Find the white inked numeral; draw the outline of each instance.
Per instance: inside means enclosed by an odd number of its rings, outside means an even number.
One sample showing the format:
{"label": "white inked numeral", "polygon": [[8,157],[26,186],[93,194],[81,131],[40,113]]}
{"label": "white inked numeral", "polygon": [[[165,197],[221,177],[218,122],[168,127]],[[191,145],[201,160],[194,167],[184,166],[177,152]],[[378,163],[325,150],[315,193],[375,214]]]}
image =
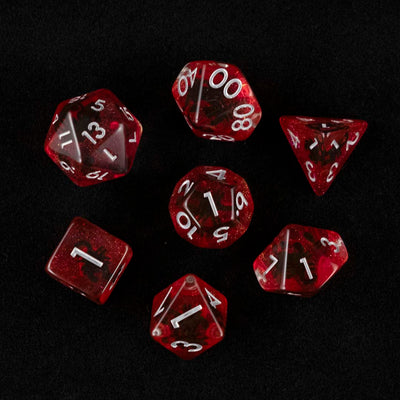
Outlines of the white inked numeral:
{"label": "white inked numeral", "polygon": [[308,172],[308,175],[309,179],[313,182],[317,181],[316,180],[315,174],[313,172],[313,168],[314,166],[311,161],[306,161],[305,165]]}
{"label": "white inked numeral", "polygon": [[94,171],[87,174],[86,173],[86,178],[91,179],[103,180],[103,179],[107,174],[108,176],[108,172],[105,172],[103,175],[101,170],[97,170],[99,171]]}
{"label": "white inked numeral", "polygon": [[215,177],[219,180],[225,180],[226,170],[222,169],[218,169],[220,170],[206,171],[206,174],[211,175]]}
{"label": "white inked numeral", "polygon": [[106,132],[104,128],[100,127],[100,125],[96,122],[93,122],[89,123],[87,128],[91,133],[95,133],[98,132],[93,139],[89,132],[85,131],[84,131],[80,134],[90,140],[93,144],[97,144],[97,140],[96,142],[95,138],[98,140],[105,138]]}
{"label": "white inked numeral", "polygon": [[270,261],[271,259],[271,264],[269,266],[264,272],[262,275],[264,277],[271,271],[276,264],[277,264],[278,260],[275,256],[271,254],[269,257]]}
{"label": "white inked numeral", "polygon": [[100,125],[96,122],[92,122],[88,124],[88,128],[91,132],[94,129],[95,132],[100,132],[94,136],[98,139],[103,139],[106,133],[105,129],[99,126]]}
{"label": "white inked numeral", "polygon": [[181,185],[178,190],[177,194],[181,193],[182,189],[185,188],[184,192],[184,196],[186,196],[189,192],[194,184],[194,182],[192,182],[189,180],[185,180]]}
{"label": "white inked numeral", "polygon": [[91,142],[95,145],[97,144],[97,141],[91,136],[90,135],[87,131],[82,131],[81,135],[84,137],[86,137]]}
{"label": "white inked numeral", "polygon": [[[173,348],[177,348],[179,344],[183,345],[184,348],[188,348],[188,352],[197,352],[203,349],[202,345],[195,343],[189,343],[185,341],[175,341],[171,343],[171,347]],[[189,347],[193,347],[191,348],[189,350]]]}
{"label": "white inked numeral", "polygon": [[320,240],[321,244],[324,246],[334,246],[335,248],[334,252],[337,253],[339,252],[340,248],[340,244],[338,244],[334,242],[328,240],[327,238],[323,237]]}
{"label": "white inked numeral", "polygon": [[216,206],[212,196],[211,191],[209,191],[205,193],[204,192],[203,197],[208,199],[210,204],[210,206],[215,217],[217,217],[219,214]]}
{"label": "white inked numeral", "polygon": [[[244,130],[248,130],[253,126],[252,119],[248,118],[254,111],[254,106],[250,104],[242,104],[238,106],[233,110],[233,116],[238,119],[233,122],[231,126],[232,131]],[[244,113],[238,111],[243,109],[244,108],[249,108],[249,111],[248,111]]]}
{"label": "white inked numeral", "polygon": [[[192,88],[194,84],[196,75],[197,73],[197,67],[192,71],[189,67],[188,70],[189,70],[188,74],[181,75],[181,77],[179,78],[177,86],[178,92],[181,97],[185,95],[186,95],[187,92],[189,88],[189,84],[188,77],[190,81],[190,88]],[[183,88],[182,86],[183,83]]]}
{"label": "white inked numeral", "polygon": [[299,262],[304,265],[308,278],[311,280],[313,279],[313,275],[312,274],[306,258],[304,257],[300,259]]}
{"label": "white inked numeral", "polygon": [[338,168],[339,165],[336,161],[331,167],[327,178],[326,181],[327,182],[329,182],[333,180],[334,178],[334,170]]}
{"label": "white inked numeral", "polygon": [[103,149],[103,151],[111,160],[112,161],[114,162],[117,158],[117,155],[113,155],[108,149]]}
{"label": "white inked numeral", "polygon": [[[179,212],[178,212],[176,216],[176,220],[178,224],[181,228],[185,230],[190,228],[191,224],[191,221],[189,217],[185,212],[181,211]],[[182,216],[184,220],[184,222],[182,222],[182,221]]]}
{"label": "white inked numeral", "polygon": [[198,305],[174,318],[170,321],[172,325],[175,329],[180,327],[179,323],[183,320],[198,312],[202,310],[202,306],[200,305]]}
{"label": "white inked numeral", "polygon": [[[189,232],[188,230],[187,236],[191,239],[189,240],[193,240],[193,234],[197,231],[197,227],[195,226],[192,227],[192,223],[190,217],[185,212],[181,211],[177,213],[176,217],[176,221],[181,228],[187,231],[190,227],[191,228]],[[194,222],[197,223],[197,221]]]}
{"label": "white inked numeral", "polygon": [[251,119],[250,118],[246,118],[242,120],[236,120],[232,123],[231,128],[233,131],[244,130],[248,130],[252,128],[253,124]]}
{"label": "white inked numeral", "polygon": [[[224,85],[223,95],[228,99],[232,99],[236,97],[240,92],[242,88],[242,82],[237,78],[232,79],[227,82],[228,76],[228,71],[224,68],[217,68],[211,75],[209,79],[209,84],[211,88],[216,89],[220,88]],[[221,73],[223,76],[219,83],[214,82],[216,76]],[[229,88],[236,83],[238,88],[232,93],[229,92]]]}
{"label": "white inked numeral", "polygon": [[316,138],[315,137],[313,142],[309,147],[309,149],[312,150],[318,145],[318,139]]}
{"label": "white inked numeral", "polygon": [[70,254],[74,259],[77,256],[79,256],[95,265],[96,266],[100,268],[103,266],[103,262],[102,262],[99,260],[88,254],[80,249],[76,247],[74,247]]}
{"label": "white inked numeral", "polygon": [[129,139],[129,143],[136,143],[137,141],[137,134],[135,130],[133,133],[133,138],[131,138]]}
{"label": "white inked numeral", "polygon": [[68,104],[70,104],[79,100],[82,100],[86,98],[87,94],[87,93],[80,96],[77,96],[69,100]]}
{"label": "white inked numeral", "polygon": [[[61,142],[61,147],[62,149],[66,146],[73,143],[73,141],[74,140],[70,139],[66,141],[62,143]],[[65,136],[67,136],[71,134],[71,131],[67,131],[65,132],[64,132],[58,135],[58,136],[60,140]]]}
{"label": "white inked numeral", "polygon": [[210,305],[215,308],[219,305],[223,303],[222,302],[214,296],[211,292],[206,289],[208,288],[204,288],[205,291],[210,301]]}
{"label": "white inked numeral", "polygon": [[172,288],[172,286],[171,286],[168,291],[166,295],[160,305],[157,310],[153,316],[154,317],[155,317],[164,311],[164,305],[167,299],[171,292]]}
{"label": "white inked numeral", "polygon": [[129,121],[134,121],[134,117],[130,112],[124,105],[123,107],[119,107],[122,112]]}
{"label": "white inked numeral", "polygon": [[[249,104],[240,104],[242,105],[238,105],[233,111],[233,115],[234,117],[239,119],[241,118],[245,118],[251,115],[254,111],[255,110],[253,105]],[[249,108],[249,111],[245,112],[246,113],[240,112],[239,114],[239,110],[241,110],[244,108]]]}
{"label": "white inked numeral", "polygon": [[201,136],[207,138],[210,140],[223,141],[227,141],[234,142],[235,140],[235,139],[229,136],[225,135],[218,135],[208,134],[204,134]]}
{"label": "white inked numeral", "polygon": [[359,139],[359,132],[355,132],[356,137],[352,140],[347,140],[346,145],[346,151],[348,151],[350,146],[354,146],[357,142]]}
{"label": "white inked numeral", "polygon": [[54,121],[53,119],[52,125],[53,125],[57,122],[59,118],[58,114],[55,114]]}
{"label": "white inked numeral", "polygon": [[298,148],[300,144],[300,140],[299,140],[298,136],[295,135],[292,131],[288,129],[288,132],[292,140],[292,144],[296,149]]}
{"label": "white inked numeral", "polygon": [[337,140],[333,140],[331,143],[331,146],[334,147],[336,148],[334,149],[338,149],[339,148],[339,144],[335,141]]}
{"label": "white inked numeral", "polygon": [[242,210],[246,205],[246,207],[248,206],[248,202],[242,192],[238,192],[236,196],[236,206],[238,210]]}
{"label": "white inked numeral", "polygon": [[227,231],[231,228],[228,226],[224,226],[219,228],[214,231],[213,236],[218,239],[217,242],[218,243],[225,241],[228,239],[228,233]]}
{"label": "white inked numeral", "polygon": [[93,105],[92,104],[91,109],[97,112],[104,110],[104,108],[105,100],[99,99],[95,102],[95,105]]}
{"label": "white inked numeral", "polygon": [[64,161],[60,161],[60,163],[61,167],[67,171],[71,171],[74,175],[75,169],[75,168],[70,166]]}

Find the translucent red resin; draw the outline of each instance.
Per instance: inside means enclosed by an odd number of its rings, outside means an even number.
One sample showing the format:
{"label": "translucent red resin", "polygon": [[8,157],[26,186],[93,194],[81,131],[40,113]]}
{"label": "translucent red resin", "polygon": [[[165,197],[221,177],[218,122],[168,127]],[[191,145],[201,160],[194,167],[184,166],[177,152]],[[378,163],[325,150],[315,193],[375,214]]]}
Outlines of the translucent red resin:
{"label": "translucent red resin", "polygon": [[254,207],[250,191],[244,179],[227,168],[212,166],[200,166],[193,169],[178,182],[173,191],[169,204],[169,210],[175,229],[180,236],[189,242],[199,247],[208,248],[224,248],[229,246],[245,233],[251,221]]}
{"label": "translucent red resin", "polygon": [[188,360],[196,357],[223,339],[225,332],[227,313],[227,299],[219,292],[195,275],[189,274],[184,276],[159,293],[154,297],[150,327],[150,334],[154,340],[181,358]]}
{"label": "translucent red resin", "polygon": [[110,295],[132,256],[132,251],[129,245],[81,217],[75,217],[64,236],[47,264],[45,269],[48,274],[59,282],[95,302],[103,305]]}
{"label": "translucent red resin", "polygon": [[280,124],[314,192],[319,196],[323,195],[328,189],[353,150],[360,140],[367,128],[367,122],[360,120],[305,117],[299,116],[282,116],[280,119]]}
{"label": "translucent red resin", "polygon": [[261,108],[250,86],[241,71],[236,66],[212,61],[195,61],[186,64],[178,76],[172,87],[172,93],[188,124],[196,136],[212,140],[229,141],[238,141],[245,140],[251,135],[261,118]]}
{"label": "translucent red resin", "polygon": [[274,240],[257,258],[254,263],[254,270],[259,284],[265,291],[309,297],[317,293],[326,282],[341,268],[348,258],[348,254],[343,241],[338,233],[328,230],[291,224],[285,227]]}
{"label": "translucent red resin", "polygon": [[45,141],[45,151],[49,156],[72,181],[79,186],[88,186],[124,176],[128,173],[132,166],[142,133],[142,127],[140,123],[112,92],[106,89],[101,89],[61,102],[57,108]]}

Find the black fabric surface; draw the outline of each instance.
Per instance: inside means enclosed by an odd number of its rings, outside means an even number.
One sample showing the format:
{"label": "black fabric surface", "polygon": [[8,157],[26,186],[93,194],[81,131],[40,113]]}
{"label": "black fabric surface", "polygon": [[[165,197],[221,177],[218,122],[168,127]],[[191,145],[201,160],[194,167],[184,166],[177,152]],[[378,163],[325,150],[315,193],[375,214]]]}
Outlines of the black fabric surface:
{"label": "black fabric surface", "polygon": [[[398,396],[399,324],[399,134],[400,130],[399,7],[396,2],[312,2],[295,1],[237,2],[146,2],[124,1],[105,2],[85,0],[46,5],[33,1],[28,7],[17,1],[0,5],[1,159],[1,347],[0,399],[256,399],[337,399],[349,396],[356,399],[392,399]],[[131,172],[124,178],[86,188],[78,188],[63,175],[43,151],[43,143],[58,102],[103,87],[112,90],[143,124],[144,134]],[[235,64],[241,68],[257,96],[264,116],[252,136],[246,142],[220,143],[194,137],[171,96],[171,85],[185,62],[200,59],[211,59]],[[231,247],[223,250],[198,249],[180,238],[174,230],[168,211],[169,197],[176,182],[195,165],[218,165],[230,168],[248,181],[256,207],[249,231]],[[327,288],[312,299],[305,299],[265,293],[256,282],[252,267],[253,260],[289,222],[336,230],[344,238],[350,259]],[[153,296],[187,272],[193,272],[226,295],[229,303],[226,339],[191,362],[183,361],[151,340],[148,330]],[[134,256],[106,305],[100,307],[58,284],[44,273],[44,266],[74,216],[82,216],[132,245]],[[321,199],[314,195],[277,121],[284,114],[356,118],[367,120],[369,128],[328,192]]]}

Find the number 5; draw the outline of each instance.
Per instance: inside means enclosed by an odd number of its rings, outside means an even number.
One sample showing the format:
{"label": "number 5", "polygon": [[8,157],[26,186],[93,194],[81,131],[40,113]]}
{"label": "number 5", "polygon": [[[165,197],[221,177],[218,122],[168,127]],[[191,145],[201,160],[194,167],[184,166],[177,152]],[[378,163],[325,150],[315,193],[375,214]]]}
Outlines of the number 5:
{"label": "number 5", "polygon": [[96,106],[91,105],[91,109],[97,112],[99,112],[103,110],[104,110],[104,106],[105,100],[99,99],[95,102],[95,104]]}

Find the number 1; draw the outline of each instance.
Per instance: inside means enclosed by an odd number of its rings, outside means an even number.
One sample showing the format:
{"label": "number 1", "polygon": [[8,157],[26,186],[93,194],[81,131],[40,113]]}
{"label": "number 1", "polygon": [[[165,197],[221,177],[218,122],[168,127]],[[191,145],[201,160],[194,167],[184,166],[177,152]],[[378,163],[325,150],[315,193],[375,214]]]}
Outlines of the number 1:
{"label": "number 1", "polygon": [[88,254],[76,247],[74,247],[70,254],[74,259],[77,255],[79,256],[95,265],[96,266],[100,268],[103,266],[103,262],[100,261],[92,256]]}

